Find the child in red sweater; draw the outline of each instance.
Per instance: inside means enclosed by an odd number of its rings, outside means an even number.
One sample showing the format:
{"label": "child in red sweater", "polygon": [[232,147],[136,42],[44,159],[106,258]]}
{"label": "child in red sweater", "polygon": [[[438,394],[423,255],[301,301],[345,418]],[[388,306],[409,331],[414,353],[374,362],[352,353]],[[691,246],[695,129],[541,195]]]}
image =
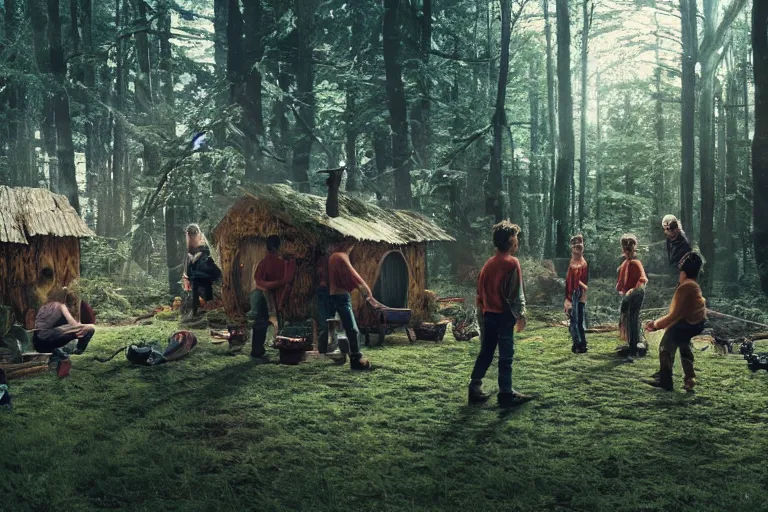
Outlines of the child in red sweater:
{"label": "child in red sweater", "polygon": [[625,260],[618,269],[618,276],[616,291],[623,297],[620,309],[620,317],[619,326],[621,339],[629,342],[629,349],[627,362],[632,362],[637,355],[645,355],[646,347],[640,344],[640,312],[644,300],[645,286],[648,281],[642,264],[636,256],[637,238],[631,234],[624,234],[621,239],[621,245]]}
{"label": "child in red sweater", "polygon": [[478,317],[481,329],[481,347],[472,372],[468,395],[469,403],[478,403],[486,401],[490,396],[482,391],[482,380],[493,360],[497,345],[499,349],[498,376],[499,389],[498,402],[503,408],[529,401],[532,397],[519,393],[512,388],[512,364],[514,352],[514,330],[522,331],[526,326],[525,305],[521,268],[519,262],[514,256],[518,248],[519,226],[508,221],[503,221],[493,226],[493,242],[496,248],[496,254],[487,261],[479,274],[477,284],[477,295]]}
{"label": "child in red sweater", "polygon": [[587,353],[587,345],[585,327],[585,311],[587,296],[589,271],[587,261],[583,258],[584,246],[584,235],[578,234],[573,236],[570,240],[572,254],[566,278],[566,283],[564,307],[565,312],[569,315],[570,321],[569,329],[572,337],[572,353]]}

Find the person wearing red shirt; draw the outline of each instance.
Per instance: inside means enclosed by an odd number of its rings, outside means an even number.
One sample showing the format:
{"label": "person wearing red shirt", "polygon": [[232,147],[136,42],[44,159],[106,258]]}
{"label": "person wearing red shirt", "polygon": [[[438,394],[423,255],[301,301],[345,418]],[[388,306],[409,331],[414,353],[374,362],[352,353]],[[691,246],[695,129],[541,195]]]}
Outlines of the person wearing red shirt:
{"label": "person wearing red shirt", "polygon": [[287,286],[294,278],[296,263],[293,259],[287,260],[280,256],[279,252],[281,241],[277,235],[268,236],[266,243],[267,254],[262,261],[258,264],[254,274],[255,288],[250,295],[251,309],[248,316],[253,320],[252,343],[251,356],[258,359],[266,359],[266,354],[265,344],[267,331],[271,323],[277,331],[277,313],[285,298]]}
{"label": "person wearing red shirt", "polygon": [[587,299],[588,281],[589,274],[587,261],[583,258],[584,248],[584,235],[578,234],[573,236],[570,240],[572,254],[566,278],[564,309],[570,320],[569,328],[572,338],[572,353],[587,353],[587,348],[585,325],[585,311]]}
{"label": "person wearing red shirt", "polygon": [[485,402],[491,395],[482,391],[482,381],[493,360],[497,345],[499,349],[498,372],[498,381],[499,387],[498,402],[501,407],[513,406],[529,400],[533,397],[516,392],[512,386],[512,364],[514,352],[514,329],[521,333],[526,324],[525,298],[520,263],[514,256],[518,250],[520,227],[507,221],[503,221],[493,226],[493,242],[497,252],[485,263],[478,277],[477,286],[477,296],[478,318],[481,330],[481,346],[471,376],[468,393],[469,404]]}
{"label": "person wearing red shirt", "polygon": [[636,256],[637,238],[632,234],[624,234],[621,239],[621,245],[625,260],[617,270],[618,276],[616,290],[623,298],[621,302],[619,327],[621,339],[629,343],[627,362],[633,362],[634,357],[645,354],[646,346],[641,343],[640,320],[640,311],[644,302],[645,286],[648,281],[642,264]]}
{"label": "person wearing red shirt", "polygon": [[[338,313],[347,337],[349,345],[350,368],[354,370],[364,370],[370,368],[370,362],[364,358],[359,347],[359,330],[352,307],[351,292],[358,290],[362,293],[368,303],[377,308],[382,306],[373,296],[370,288],[352,265],[349,256],[355,245],[354,240],[349,238],[338,245],[328,259],[327,276],[330,298],[330,308],[327,312],[329,318]],[[346,361],[346,356],[342,353],[344,357],[342,363]]]}

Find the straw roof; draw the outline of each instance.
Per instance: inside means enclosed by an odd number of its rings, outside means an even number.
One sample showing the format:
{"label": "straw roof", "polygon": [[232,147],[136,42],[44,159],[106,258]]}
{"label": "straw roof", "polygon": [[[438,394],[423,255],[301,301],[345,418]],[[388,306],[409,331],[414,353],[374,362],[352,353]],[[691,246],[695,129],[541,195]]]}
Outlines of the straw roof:
{"label": "straw roof", "polygon": [[14,188],[0,185],[0,243],[14,243],[28,245],[30,237],[42,235],[49,235],[61,237],[75,237],[79,238],[95,236],[71,205],[65,196],[52,193],[46,189],[22,187]]}
{"label": "straw roof", "polygon": [[[243,188],[247,197],[264,204],[272,214],[297,228],[315,232],[329,229],[343,236],[348,236],[360,241],[384,242],[396,245],[405,245],[410,243],[436,241],[454,241],[454,239],[434,223],[422,215],[411,211],[383,208],[339,193],[339,217],[330,218],[325,212],[326,197],[297,192],[288,185],[278,185],[250,185]],[[214,236],[223,224],[220,222],[214,231]]]}

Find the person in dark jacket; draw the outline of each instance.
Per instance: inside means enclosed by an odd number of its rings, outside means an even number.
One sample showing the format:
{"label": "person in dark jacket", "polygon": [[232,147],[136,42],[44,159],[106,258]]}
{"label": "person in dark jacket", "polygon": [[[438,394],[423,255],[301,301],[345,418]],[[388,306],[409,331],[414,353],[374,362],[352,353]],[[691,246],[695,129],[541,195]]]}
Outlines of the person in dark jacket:
{"label": "person in dark jacket", "polygon": [[662,220],[662,226],[667,237],[666,244],[668,259],[670,267],[676,271],[680,260],[688,253],[692,251],[690,242],[682,228],[681,222],[673,215],[666,215]]}
{"label": "person in dark jacket", "polygon": [[192,308],[193,316],[196,316],[201,296],[206,302],[213,299],[212,284],[221,277],[221,272],[211,256],[211,252],[206,238],[197,224],[191,224],[185,229],[187,248],[187,253],[184,264],[183,278],[184,290],[192,292]]}

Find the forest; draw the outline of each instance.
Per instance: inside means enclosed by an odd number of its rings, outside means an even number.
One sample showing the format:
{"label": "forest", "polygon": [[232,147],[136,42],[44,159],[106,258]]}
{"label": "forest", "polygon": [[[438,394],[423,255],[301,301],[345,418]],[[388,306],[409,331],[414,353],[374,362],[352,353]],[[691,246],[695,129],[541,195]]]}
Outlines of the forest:
{"label": "forest", "polygon": [[[34,313],[53,286],[66,284],[93,307],[98,323],[89,357],[75,355],[68,380],[49,375],[11,381],[15,416],[0,414],[1,493],[20,510],[348,510],[762,510],[763,462],[750,451],[763,449],[765,372],[749,372],[733,343],[768,338],[768,4],[757,0],[0,0],[0,258],[0,335],[14,321],[33,333]],[[402,247],[406,302],[388,306],[413,309],[414,322],[452,322],[438,344],[389,329],[385,345],[364,347],[375,371],[351,376],[312,358],[298,366],[252,364],[216,342],[237,323],[250,335],[248,292],[268,234],[280,234],[304,275],[330,232],[360,240],[350,259],[379,300],[394,289],[381,279],[391,247]],[[698,280],[708,309],[710,346],[696,351],[697,392],[664,399],[637,380],[657,368],[659,336],[647,333],[648,356],[626,366],[616,359],[621,298],[615,292],[623,235],[633,233],[648,282],[640,318],[646,323],[667,310],[673,297],[663,221],[673,214],[704,265]],[[466,407],[466,386],[480,345],[475,326],[475,282],[493,249],[491,226],[506,219],[519,226],[519,257],[530,326],[515,338],[515,385],[538,393],[536,401],[509,414],[486,407],[475,413]],[[590,281],[585,323],[591,352],[573,359],[562,297],[575,234],[582,234]],[[200,343],[192,357],[161,368],[131,368],[92,361],[131,343],[165,340],[180,328],[195,332]],[[189,224],[199,225],[224,276],[200,304],[186,278]],[[290,315],[310,317],[313,277],[297,278],[289,293]],[[337,188],[342,218],[323,209]],[[71,237],[49,249],[39,233]],[[368,345],[370,317],[355,313]]]}

